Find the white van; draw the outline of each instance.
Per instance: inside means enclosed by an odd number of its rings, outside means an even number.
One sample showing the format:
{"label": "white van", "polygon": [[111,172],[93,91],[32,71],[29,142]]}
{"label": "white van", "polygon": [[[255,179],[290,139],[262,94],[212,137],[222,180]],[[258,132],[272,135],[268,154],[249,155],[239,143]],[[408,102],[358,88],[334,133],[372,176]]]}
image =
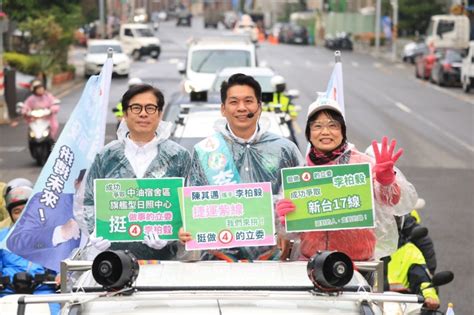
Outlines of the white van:
{"label": "white van", "polygon": [[178,63],[178,71],[184,75],[183,86],[185,91],[188,93],[192,91],[202,91],[209,90],[214,80],[216,73],[222,69],[228,67],[257,67],[257,61],[255,45],[251,41],[240,36],[224,36],[213,38],[205,38],[191,41],[188,51],[186,64]]}
{"label": "white van", "polygon": [[437,49],[440,48],[464,49],[468,47],[470,35],[470,22],[468,17],[463,15],[435,15],[431,17],[430,24],[427,31],[425,42],[429,47],[432,46]]}
{"label": "white van", "polygon": [[133,57],[133,59],[138,60],[143,56],[147,56],[148,55],[156,59],[159,57],[161,51],[160,42],[158,38],[154,34],[152,29],[148,25],[144,24],[135,23],[133,24],[125,24],[121,25],[119,34],[120,40],[124,48],[125,52]]}
{"label": "white van", "polygon": [[466,56],[463,60],[461,68],[461,81],[463,89],[467,94],[472,87],[474,90],[474,41],[470,41],[468,51]]}

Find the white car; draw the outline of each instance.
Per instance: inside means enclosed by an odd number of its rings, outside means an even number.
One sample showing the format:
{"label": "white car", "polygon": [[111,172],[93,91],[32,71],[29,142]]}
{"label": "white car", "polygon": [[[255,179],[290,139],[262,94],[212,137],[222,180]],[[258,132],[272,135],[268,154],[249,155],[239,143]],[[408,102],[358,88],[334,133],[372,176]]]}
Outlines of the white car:
{"label": "white car", "polygon": [[243,15],[240,21],[239,21],[235,24],[234,29],[233,31],[238,34],[245,34],[249,36],[253,43],[259,42],[258,41],[258,31],[259,33],[257,26],[252,20],[252,18],[248,15]]}
{"label": "white car", "polygon": [[[332,261],[319,259],[313,263],[297,262],[257,261],[253,263],[230,263],[222,261],[187,262],[171,261],[147,262],[143,264],[127,254],[116,252],[103,252],[93,261],[65,261],[62,266],[61,280],[66,280],[67,271],[76,271],[92,269],[83,274],[73,285],[73,293],[66,286],[66,281],[61,281],[61,294],[35,295],[13,295],[0,299],[0,307],[2,315],[19,314],[49,314],[46,302],[62,303],[62,314],[104,315],[109,314],[132,314],[136,315],[155,314],[183,315],[220,314],[224,315],[241,314],[276,315],[281,314],[315,315],[324,314],[344,314],[348,315],[369,314],[379,315],[386,314],[404,314],[409,315],[420,314],[420,309],[423,299],[416,295],[376,291],[365,281],[364,277],[351,266],[336,259]],[[356,263],[358,270],[374,271],[383,276],[383,272],[377,269],[378,263],[372,262]],[[342,276],[337,279],[334,274]]]}
{"label": "white car", "polygon": [[113,72],[118,75],[123,76],[128,76],[130,72],[131,61],[127,54],[124,53],[121,45],[119,41],[113,40],[88,40],[88,46],[87,53],[85,57],[85,65],[84,74],[86,77],[92,75],[97,74],[101,71],[102,67],[105,62],[107,58],[107,54],[108,48],[113,48]]}
{"label": "white car", "polygon": [[470,41],[470,43],[467,54],[463,60],[461,70],[461,81],[464,92],[468,93],[471,88],[474,89],[474,41]]}
{"label": "white car", "polygon": [[185,76],[182,84],[185,91],[188,93],[192,91],[200,91],[209,90],[213,82],[217,72],[226,67],[257,67],[257,60],[255,46],[248,40],[241,37],[227,36],[212,38],[205,38],[197,40],[193,40],[190,44],[187,57],[186,65],[182,63],[178,63],[178,71]]}

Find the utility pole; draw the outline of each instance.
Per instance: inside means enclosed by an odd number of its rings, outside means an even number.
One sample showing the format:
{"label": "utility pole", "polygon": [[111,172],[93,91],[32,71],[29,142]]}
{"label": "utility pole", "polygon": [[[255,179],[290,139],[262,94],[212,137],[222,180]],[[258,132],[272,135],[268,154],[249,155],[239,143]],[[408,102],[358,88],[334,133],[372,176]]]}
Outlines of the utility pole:
{"label": "utility pole", "polygon": [[99,0],[99,9],[100,29],[99,31],[102,39],[104,39],[106,38],[105,25],[105,9],[104,0]]}
{"label": "utility pole", "polygon": [[8,110],[7,105],[5,99],[5,92],[4,85],[5,79],[4,75],[3,54],[3,34],[7,24],[7,15],[3,11],[2,4],[2,0],[0,0],[0,115],[0,123],[4,122],[9,120]]}
{"label": "utility pole", "polygon": [[381,14],[381,0],[376,0],[376,6],[375,25],[375,51],[377,55],[379,54],[380,46],[380,34]]}
{"label": "utility pole", "polygon": [[393,17],[392,22],[393,20],[392,35],[392,61],[396,61],[397,55],[396,48],[398,33],[398,0],[391,0],[391,3],[393,11]]}

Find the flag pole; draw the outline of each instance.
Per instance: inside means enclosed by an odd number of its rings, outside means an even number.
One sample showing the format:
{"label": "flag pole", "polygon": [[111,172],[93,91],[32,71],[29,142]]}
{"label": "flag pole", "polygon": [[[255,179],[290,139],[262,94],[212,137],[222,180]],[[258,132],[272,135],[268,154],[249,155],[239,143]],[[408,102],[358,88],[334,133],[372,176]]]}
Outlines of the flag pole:
{"label": "flag pole", "polygon": [[337,62],[341,62],[341,52],[338,50],[337,49],[334,53],[335,59],[336,64]]}

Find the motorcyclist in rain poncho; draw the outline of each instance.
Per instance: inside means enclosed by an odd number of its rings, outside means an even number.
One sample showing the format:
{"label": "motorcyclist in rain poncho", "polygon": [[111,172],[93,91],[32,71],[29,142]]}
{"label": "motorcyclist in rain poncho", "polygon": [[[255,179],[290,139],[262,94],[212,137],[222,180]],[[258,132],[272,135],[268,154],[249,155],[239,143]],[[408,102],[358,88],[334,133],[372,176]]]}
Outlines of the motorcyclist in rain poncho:
{"label": "motorcyclist in rain poncho", "polygon": [[[281,186],[280,169],[303,165],[303,159],[296,145],[290,141],[274,134],[267,132],[268,125],[260,118],[261,110],[261,87],[252,77],[241,74],[235,74],[221,85],[221,113],[227,119],[218,121],[215,125],[216,134],[195,145],[190,173],[188,180],[189,186],[220,185],[231,183],[271,182],[273,194],[277,194]],[[265,260],[278,259],[280,254],[276,246],[263,246],[259,247],[242,247],[216,251],[204,251],[202,260],[225,260],[229,261],[250,260]],[[230,164],[222,165],[219,171],[215,171],[213,152],[226,157]],[[184,242],[191,239],[188,232],[180,231],[180,240]]]}
{"label": "motorcyclist in rain poncho", "polygon": [[[380,258],[391,254],[397,249],[398,233],[394,215],[403,215],[412,210],[417,198],[416,191],[400,172],[394,172],[393,166],[403,151],[393,152],[396,144],[394,139],[388,148],[387,137],[383,138],[381,150],[375,149],[375,160],[367,155],[360,152],[352,144],[347,141],[345,120],[337,102],[322,96],[309,106],[306,130],[306,136],[311,146],[306,158],[308,166],[340,164],[367,163],[372,164],[374,197],[375,219],[375,228],[326,231],[303,232],[298,234],[300,240],[299,249],[294,257],[301,259],[308,259],[319,250],[337,250],[348,254],[353,260],[362,261]],[[283,199],[277,203],[277,212],[282,224],[286,214],[295,210],[295,205],[291,200]]]}
{"label": "motorcyclist in rain poncho", "polygon": [[161,239],[155,234],[146,235],[144,244],[138,242],[128,243],[112,243],[94,235],[95,214],[94,203],[94,179],[103,178],[145,178],[186,177],[191,163],[190,155],[188,151],[176,143],[168,139],[172,123],[161,121],[164,103],[163,94],[158,89],[146,84],[132,86],[122,97],[124,119],[117,133],[118,139],[108,144],[96,157],[88,173],[84,196],[84,212],[75,211],[76,219],[81,222],[91,235],[90,239],[95,248],[101,251],[108,249],[128,249],[140,259],[173,259],[176,253],[176,242],[169,243]]}

